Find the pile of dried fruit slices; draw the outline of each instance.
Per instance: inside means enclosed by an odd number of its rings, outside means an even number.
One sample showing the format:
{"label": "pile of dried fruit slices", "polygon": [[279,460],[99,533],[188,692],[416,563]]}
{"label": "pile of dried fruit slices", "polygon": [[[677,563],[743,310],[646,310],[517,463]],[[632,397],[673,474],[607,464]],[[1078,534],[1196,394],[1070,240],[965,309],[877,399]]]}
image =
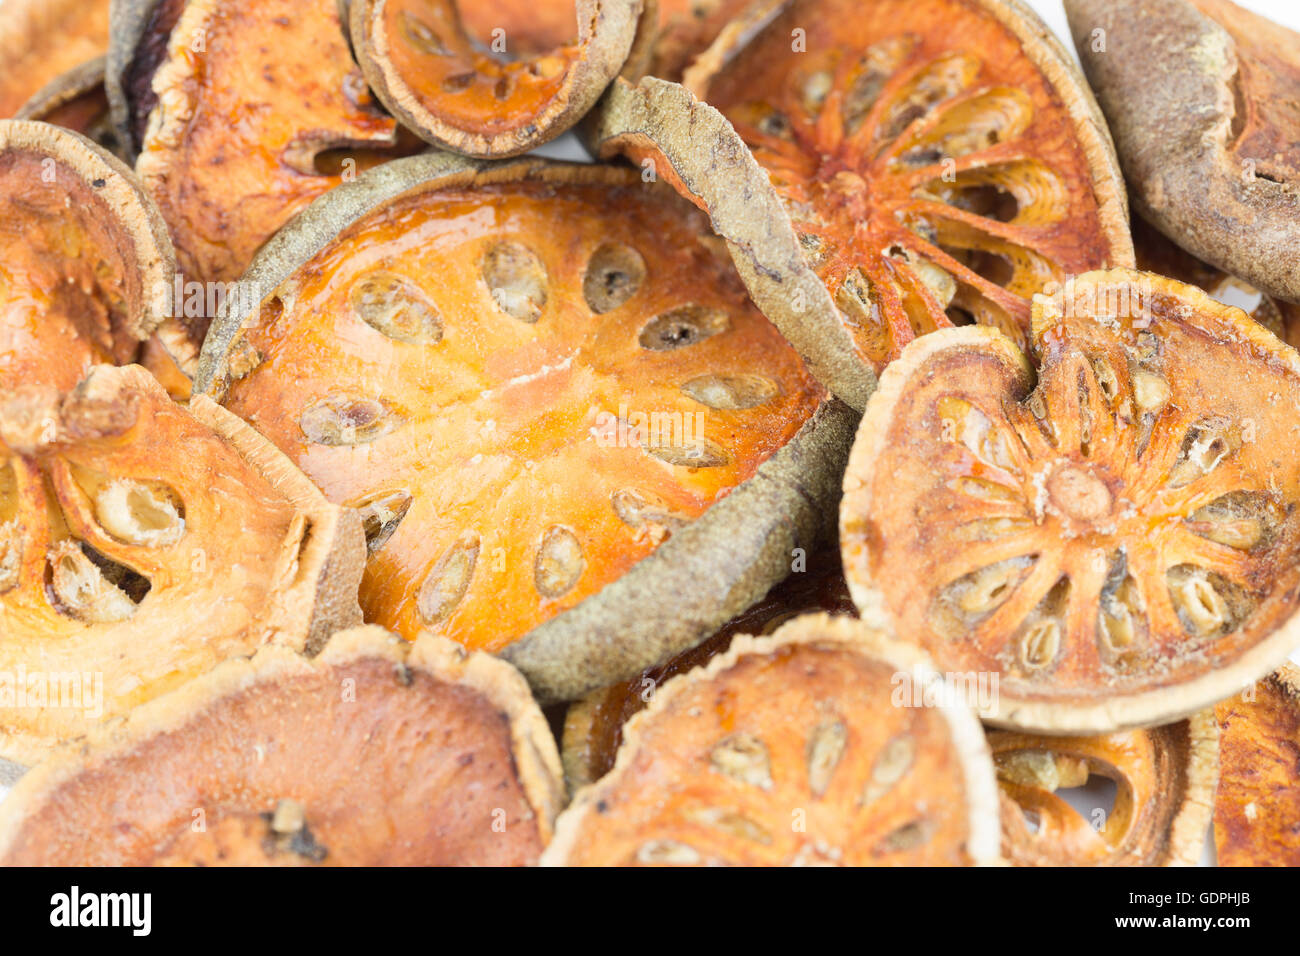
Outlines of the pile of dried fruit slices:
{"label": "pile of dried fruit slices", "polygon": [[[98,865],[1185,865],[1198,862],[1211,823],[1221,863],[1294,864],[1300,685],[1286,659],[1300,648],[1300,375],[1294,151],[1300,120],[1279,106],[1293,90],[1300,37],[1220,0],[1066,0],[1083,70],[1022,0],[102,0],[6,0],[0,18],[0,283],[0,675],[0,760],[0,863]],[[524,155],[568,132],[597,159],[587,164]],[[1098,778],[1114,786],[1113,806],[1086,806]]]}

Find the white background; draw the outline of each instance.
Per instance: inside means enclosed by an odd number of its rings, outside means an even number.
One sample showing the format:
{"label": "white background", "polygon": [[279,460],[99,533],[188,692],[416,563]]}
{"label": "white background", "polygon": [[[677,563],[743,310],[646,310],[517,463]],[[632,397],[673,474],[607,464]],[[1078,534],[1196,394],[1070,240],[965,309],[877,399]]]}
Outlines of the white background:
{"label": "white background", "polygon": [[[1300,32],[1300,3],[1295,0],[1235,0],[1239,4]],[[1068,51],[1074,52],[1061,0],[1028,0],[1029,4],[1060,37]],[[1067,794],[1067,798],[1086,817],[1090,810],[1100,801],[1110,802],[1108,788],[1089,786],[1084,792]],[[539,151],[543,154],[566,159],[581,159],[585,156],[570,134]],[[1212,832],[1207,834],[1206,849],[1202,858],[1202,865],[1213,865],[1214,859]],[[0,0],[0,16],[4,15],[5,1]],[[1300,664],[1300,651],[1292,656]],[[7,791],[0,785],[0,799]],[[469,0],[469,2],[490,2],[490,0]]]}

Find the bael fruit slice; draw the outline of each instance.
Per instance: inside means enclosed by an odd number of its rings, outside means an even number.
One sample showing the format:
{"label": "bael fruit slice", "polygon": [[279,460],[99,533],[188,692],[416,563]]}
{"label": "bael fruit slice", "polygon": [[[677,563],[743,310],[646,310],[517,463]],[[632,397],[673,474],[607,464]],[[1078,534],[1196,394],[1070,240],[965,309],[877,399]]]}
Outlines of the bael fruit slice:
{"label": "bael fruit slice", "polygon": [[1201,288],[1218,301],[1241,308],[1272,333],[1294,347],[1300,347],[1300,307],[1261,292],[1243,281],[1199,260],[1176,245],[1140,217],[1134,216],[1133,221],[1134,244],[1139,269],[1176,279]]}
{"label": "bael fruit slice", "polygon": [[0,81],[0,118],[13,117],[24,104],[43,87],[61,74],[103,55],[108,43],[109,0],[5,0],[3,14],[0,18],[0,62],[5,66]]}
{"label": "bael fruit slice", "polygon": [[1252,687],[1253,693],[1238,694],[1219,703],[1215,709],[1221,737],[1221,772],[1214,813],[1214,832],[1219,866],[1300,866],[1300,846],[1295,837],[1300,828],[1300,772],[1297,768],[1297,754],[1300,750],[1300,667],[1288,662]]}
{"label": "bael fruit slice", "polygon": [[1300,225],[1295,214],[1300,177],[1300,111],[1300,35],[1224,0],[1066,0],[1065,6],[1081,61],[1111,125],[1137,210],[1185,250],[1272,295],[1300,302]]}
{"label": "bael fruit slice", "polygon": [[[612,772],[581,791],[557,822],[556,837],[543,856],[542,865],[728,864],[955,865],[998,862],[997,788],[983,735],[970,709],[947,700],[950,690],[922,653],[852,619],[817,615],[798,617],[767,638],[737,637],[728,652],[664,685],[647,708],[630,720]],[[896,701],[901,681],[935,700],[937,706],[900,706]]]}
{"label": "bael fruit slice", "polygon": [[111,121],[109,105],[103,81],[106,58],[101,56],[59,75],[34,95],[16,114],[16,118],[42,121],[71,130],[85,136],[120,158],[126,155]]}
{"label": "bael fruit slice", "polygon": [[[1099,737],[1062,737],[1029,735],[1008,731],[989,731],[988,738],[999,780],[1002,803],[1003,855],[1016,866],[1120,865],[1137,866],[1195,865],[1199,859],[1210,819],[1218,768],[1218,734],[1210,710],[1178,723],[1149,729],[1124,731]],[[1112,780],[1116,789],[1112,811],[1097,808],[1086,818],[1058,794],[1062,789],[1085,786],[1094,775]]]}
{"label": "bael fruit slice", "polygon": [[648,74],[662,79],[680,82],[688,70],[701,68],[696,59],[711,47],[724,32],[735,35],[760,23],[782,5],[783,0],[657,0],[657,22]]}
{"label": "bael fruit slice", "polygon": [[680,88],[652,79],[612,87],[591,137],[603,157],[619,151],[653,168],[709,211],[761,309],[782,329],[826,385],[855,407],[863,406],[878,373],[912,339],[929,331],[974,321],[999,328],[1023,344],[1029,326],[1029,298],[1047,282],[1100,266],[1133,264],[1122,180],[1099,112],[1077,71],[1040,21],[1023,4],[975,0],[792,0],[761,31],[725,35],[689,77],[695,100]]}
{"label": "bael fruit slice", "polygon": [[361,595],[367,618],[412,639],[424,627],[473,647],[504,652],[546,699],[569,699],[647,668],[704,638],[789,573],[792,548],[812,548],[831,511],[855,416],[821,389],[777,332],[753,307],[702,216],[666,187],[643,183],[631,169],[527,161],[493,165],[436,154],[397,161],[322,200],[268,244],[247,278],[267,292],[261,303],[214,324],[195,384],[275,441],[334,501],[363,510],[372,551]]}
{"label": "bael fruit slice", "polygon": [[236,283],[264,241],[312,200],[367,167],[395,154],[397,124],[375,105],[350,54],[334,0],[127,0],[114,8],[114,30],[105,82],[125,139],[139,155],[135,169],[169,225],[184,279],[201,285],[200,295],[185,294],[174,309],[188,336],[167,346],[182,371],[192,376],[205,330],[222,302],[242,294]]}
{"label": "bael fruit slice", "polygon": [[1300,405],[1300,356],[1242,313],[1172,280],[1124,269],[1078,276],[1053,296],[1034,299],[1034,337],[1040,371],[1036,383],[1027,357],[1001,333],[981,328],[954,329],[917,343],[886,374],[858,433],[844,485],[840,535],[846,578],[864,619],[887,619],[949,671],[999,674],[998,701],[982,715],[1000,724],[1041,732],[1088,734],[1171,721],[1206,707],[1274,667],[1300,644],[1300,508],[1300,456],[1296,456],[1296,410]]}
{"label": "bael fruit slice", "polygon": [[522,865],[536,862],[564,797],[554,740],[523,679],[505,663],[431,636],[409,645],[369,626],[335,634],[314,661],[280,647],[263,648],[250,660],[232,660],[65,748],[21,779],[0,810],[0,865]]}
{"label": "bael fruit slice", "polygon": [[623,727],[633,715],[643,710],[666,681],[698,667],[727,650],[737,634],[769,635],[791,618],[805,612],[822,611],[840,614],[856,614],[840,569],[837,550],[825,550],[811,557],[806,571],[796,571],[755,605],[731,620],[712,637],[661,665],[646,669],[633,678],[593,692],[567,709],[564,721],[562,754],[567,788],[572,792],[597,780],[612,768],[623,737]]}
{"label": "bael fruit slice", "polygon": [[0,216],[6,224],[0,235],[0,391],[37,383],[70,390],[95,363],[130,363],[144,341],[166,317],[157,289],[166,287],[174,270],[172,248],[157,211],[123,164],[81,136],[44,123],[24,120],[0,120]]}
{"label": "bael fruit slice", "polygon": [[[369,86],[393,113],[429,143],[463,154],[480,157],[508,157],[525,153],[565,132],[586,114],[630,56],[642,11],[642,0],[551,0],[504,4],[460,3],[456,0],[349,0],[350,36]],[[569,27],[557,29],[566,17]]]}
{"label": "bael fruit slice", "polygon": [[240,420],[199,395],[187,408],[175,405],[142,367],[96,366],[82,383],[64,395],[49,386],[19,386],[0,394],[0,673],[28,675],[26,686],[8,685],[6,706],[0,708],[0,759],[32,764],[54,745],[161,694],[226,658],[272,642],[297,650],[318,645],[333,628],[360,622],[355,597],[363,553],[358,517],[331,505],[281,454]]}

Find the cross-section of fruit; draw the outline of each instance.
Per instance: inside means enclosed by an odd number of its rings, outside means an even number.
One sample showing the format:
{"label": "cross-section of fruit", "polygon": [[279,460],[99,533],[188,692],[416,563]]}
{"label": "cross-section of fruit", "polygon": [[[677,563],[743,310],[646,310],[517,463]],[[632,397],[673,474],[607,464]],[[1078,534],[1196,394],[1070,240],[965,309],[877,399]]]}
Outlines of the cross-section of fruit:
{"label": "cross-section of fruit", "polygon": [[654,168],[705,207],[731,248],[756,300],[837,394],[859,406],[878,373],[912,339],[931,330],[975,322],[999,328],[1023,344],[1029,328],[1029,298],[1048,282],[1097,267],[1132,264],[1122,180],[1098,111],[1077,71],[1032,12],[1018,3],[936,0],[794,0],[761,30],[725,35],[688,79],[697,100],[656,79],[615,85],[592,136],[600,153],[622,152]]}
{"label": "cross-section of fruit", "polygon": [[271,244],[250,274],[272,292],[258,305],[213,327],[196,383],[273,440],[336,502],[362,509],[372,552],[361,597],[368,619],[412,638],[423,629],[508,655],[548,697],[570,697],[630,676],[704,638],[790,572],[791,548],[810,548],[830,509],[854,416],[817,386],[795,353],[752,305],[702,216],[672,192],[623,169],[522,162],[486,167],[446,155],[399,160],[317,205]]}
{"label": "cross-section of fruit", "polygon": [[1296,215],[1300,164],[1300,35],[1226,0],[1064,0],[1075,45],[1112,130],[1136,209],[1179,245],[1205,261],[1273,296],[1300,302],[1300,220]]}
{"label": "cross-section of fruit", "polygon": [[359,628],[335,634],[314,661],[281,647],[260,650],[251,660],[232,660],[67,747],[20,780],[0,811],[0,863],[7,865],[207,865],[246,866],[375,865],[527,865],[537,862],[564,796],[554,740],[522,677],[504,662],[429,636],[410,646],[378,628]]}
{"label": "cross-section of fruit", "polygon": [[809,557],[805,568],[796,568],[789,578],[772,589],[760,602],[736,617],[706,641],[657,667],[647,668],[634,678],[595,691],[569,707],[565,715],[562,752],[566,783],[571,792],[597,780],[611,769],[623,738],[623,728],[627,721],[646,707],[660,687],[670,679],[703,665],[728,649],[737,634],[768,635],[798,614],[818,611],[851,615],[856,613],[841,572],[838,550],[831,548]]}
{"label": "cross-section of fruit", "polygon": [[370,166],[396,155],[397,123],[378,108],[350,54],[334,0],[130,0],[116,7],[106,84],[136,159],[136,170],[170,228],[184,280],[201,285],[202,293],[176,296],[175,318],[187,334],[166,345],[179,366],[191,376],[205,329],[223,302],[241,291],[235,284],[265,240],[313,199]]}
{"label": "cross-section of fruit", "polygon": [[350,0],[350,33],[358,60],[371,87],[390,110],[428,142],[469,156],[506,157],[524,153],[560,135],[584,116],[624,64],[632,50],[642,12],[642,0],[541,0],[500,4],[460,3],[456,0]]}
{"label": "cross-section of fruit", "polygon": [[1218,704],[1215,709],[1221,737],[1221,775],[1215,803],[1214,832],[1219,866],[1300,866],[1300,845],[1295,838],[1300,829],[1300,770],[1296,761],[1300,748],[1300,668],[1289,662],[1264,679]]}
{"label": "cross-section of fruit", "polygon": [[918,341],[886,374],[859,431],[844,486],[840,531],[845,573],[859,609],[891,618],[902,636],[927,648],[943,670],[999,674],[1000,694],[983,715],[1005,725],[1046,732],[1095,733],[1171,721],[1206,707],[1273,668],[1299,644],[1300,470],[1295,409],[1300,408],[1300,356],[1240,311],[1217,303],[1198,289],[1146,273],[1115,270],[1087,274],[1034,303],[1034,343],[1041,366],[1036,382],[1027,357],[1001,332],[971,326]]}
{"label": "cross-section of fruit", "polygon": [[43,384],[67,391],[95,364],[132,362],[146,339],[166,316],[158,291],[166,287],[174,270],[170,241],[157,212],[125,166],[88,140],[44,123],[23,120],[0,120],[0,214],[6,224],[0,231],[0,392],[22,385]]}
{"label": "cross-section of fruit", "polygon": [[23,105],[44,86],[61,74],[103,55],[108,44],[109,0],[5,0],[3,14],[0,18],[0,63],[4,67],[0,79],[0,118],[14,117]]}
{"label": "cross-section of fruit", "polygon": [[931,668],[925,655],[854,620],[817,614],[798,618],[764,639],[740,635],[726,654],[666,684],[628,725],[612,772],[580,793],[557,822],[556,837],[543,856],[543,865],[967,865],[997,862],[999,833],[996,784],[983,733],[971,710]]}
{"label": "cross-section of fruit", "polygon": [[141,367],[96,366],[79,386],[63,394],[49,386],[18,386],[0,395],[0,671],[25,678],[9,685],[0,715],[0,757],[25,765],[37,761],[47,749],[168,690],[230,656],[273,642],[300,650],[338,626],[359,621],[355,597],[364,545],[356,516],[333,506],[275,449],[237,418],[202,397],[183,409]]}
{"label": "cross-section of fruit", "polygon": [[[1148,866],[1195,865],[1199,859],[1209,823],[1217,777],[1217,732],[1211,712],[1205,711],[1187,720],[1156,728],[1131,730],[1095,737],[1063,737],[1030,735],[1007,731],[989,731],[988,738],[998,776],[1002,802],[1003,855],[1016,866]],[[1062,796],[1061,791],[1086,787],[1096,778],[1108,779],[1114,787],[1114,804],[1108,809],[1099,805],[1081,813]]]}

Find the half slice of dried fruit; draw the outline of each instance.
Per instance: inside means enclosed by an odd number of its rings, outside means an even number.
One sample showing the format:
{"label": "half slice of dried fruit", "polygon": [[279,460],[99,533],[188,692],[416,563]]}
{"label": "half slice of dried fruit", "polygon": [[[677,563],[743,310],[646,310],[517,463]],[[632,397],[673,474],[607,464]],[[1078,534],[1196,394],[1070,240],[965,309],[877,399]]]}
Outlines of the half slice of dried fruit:
{"label": "half slice of dried fruit", "polygon": [[1237,277],[1230,276],[1180,248],[1139,216],[1133,218],[1134,246],[1139,269],[1176,279],[1201,288],[1218,301],[1239,307],[1275,335],[1294,347],[1300,347],[1300,306],[1263,293]]}
{"label": "half slice of dried fruit", "polygon": [[1123,184],[1100,114],[1077,70],[1035,15],[1021,3],[983,0],[792,0],[761,31],[727,33],[691,75],[692,93],[654,79],[613,85],[592,134],[598,153],[621,152],[654,169],[709,211],[759,306],[785,332],[824,383],[852,405],[862,407],[878,373],[908,341],[929,331],[974,321],[999,328],[1023,344],[1029,330],[1029,298],[1051,280],[1105,265],[1132,265]]}
{"label": "half slice of dried fruit", "polygon": [[644,183],[629,169],[530,162],[490,165],[440,155],[400,160],[325,198],[272,240],[248,276],[270,293],[260,302],[213,325],[196,383],[284,449],[333,500],[363,511],[372,552],[361,595],[367,618],[412,639],[425,627],[475,648],[503,651],[547,698],[570,698],[633,675],[706,637],[789,573],[792,548],[812,549],[832,507],[853,424],[853,413],[823,392],[779,334],[753,307],[701,215],[664,187]]}
{"label": "half slice of dried fruit", "polygon": [[[217,289],[230,298],[229,284],[238,280],[261,244],[291,217],[324,192],[395,153],[397,123],[376,106],[351,55],[334,0],[128,0],[115,8],[113,43],[105,82],[132,149],[139,153],[135,169],[160,208],[172,232],[184,278],[207,286],[197,302],[205,304]],[[177,358],[188,373],[214,309],[189,309],[189,295],[181,312],[192,334],[194,354]]]}
{"label": "half slice of dried fruit", "polygon": [[355,595],[362,565],[362,537],[357,516],[329,504],[290,462],[245,424],[201,396],[182,409],[143,368],[96,366],[82,383],[64,395],[49,386],[19,386],[0,394],[0,672],[27,675],[0,708],[0,757],[29,765],[52,746],[167,691],[231,655],[248,653],[269,641],[299,650],[321,642],[332,629],[360,622]]}
{"label": "half slice of dried fruit", "polygon": [[[357,58],[372,89],[395,115],[428,142],[469,156],[506,157],[525,153],[565,132],[586,114],[629,57],[642,13],[642,0],[539,0],[530,4],[467,4],[463,15],[458,0],[350,0],[350,33]],[[556,32],[556,19],[568,15],[568,30]]]}
{"label": "half slice of dried fruit", "polygon": [[0,865],[33,865],[524,865],[535,863],[550,834],[564,795],[554,740],[523,679],[506,663],[429,635],[411,646],[369,626],[335,634],[315,661],[278,647],[261,649],[251,660],[233,660],[60,751],[21,779],[0,810]]}
{"label": "half slice of dried fruit", "polygon": [[87,137],[120,158],[124,153],[111,120],[109,105],[103,81],[106,58],[101,56],[61,74],[36,93],[17,113],[15,118],[41,121],[72,130]]}
{"label": "half slice of dried fruit", "polygon": [[1215,707],[1221,738],[1221,771],[1214,816],[1214,832],[1219,866],[1300,866],[1300,727],[1300,668],[1289,662],[1245,692],[1226,699]]}
{"label": "half slice of dried fruit", "polygon": [[1300,35],[1224,0],[1066,0],[1065,5],[1080,58],[1111,125],[1137,209],[1163,232],[1194,255],[1272,295],[1300,302],[1300,222],[1295,214],[1300,187]]}
{"label": "half slice of dried fruit", "polygon": [[0,390],[41,383],[64,391],[73,387],[94,364],[132,362],[143,342],[165,318],[165,306],[157,291],[167,286],[174,270],[171,243],[156,210],[124,164],[81,136],[44,123],[25,120],[0,120],[0,263]]}
{"label": "half slice of dried fruit", "polygon": [[664,80],[681,81],[687,70],[705,68],[697,64],[697,59],[715,43],[724,31],[732,35],[757,25],[766,17],[774,14],[785,0],[657,0],[657,21],[648,73]]}
{"label": "half slice of dried fruit", "polygon": [[565,715],[562,752],[566,783],[571,793],[597,780],[612,768],[623,739],[623,727],[632,716],[645,708],[666,681],[702,665],[727,650],[738,634],[768,635],[798,614],[819,611],[838,614],[856,614],[842,575],[838,550],[825,550],[811,557],[806,569],[795,570],[786,580],[772,589],[761,601],[733,619],[706,641],[658,666],[644,670],[634,678],[597,690],[570,706]]}
{"label": "half slice of dried fruit", "polygon": [[[1204,711],[1185,721],[1145,730],[1133,730],[1095,737],[1036,736],[1007,731],[989,731],[988,738],[999,780],[1002,803],[1003,855],[1016,866],[1120,865],[1131,866],[1196,865],[1205,840],[1218,773],[1218,735],[1211,711]],[[1096,807],[1085,817],[1060,795],[1062,790],[1087,786],[1097,776],[1111,781],[1115,789],[1112,808]]]}
{"label": "half slice of dried fruit", "polygon": [[579,793],[557,823],[556,837],[543,856],[543,865],[733,864],[740,865],[964,865],[998,862],[998,797],[987,746],[977,720],[964,702],[949,700],[953,688],[935,673],[922,653],[852,619],[817,614],[797,618],[766,638],[738,636],[728,652],[664,685],[647,708],[630,720],[612,772]]}
{"label": "half slice of dried fruit", "polygon": [[3,14],[0,18],[0,63],[4,67],[0,79],[0,118],[10,118],[43,87],[61,74],[103,55],[108,44],[109,0],[5,0]]}
{"label": "half slice of dried fruit", "polygon": [[1036,383],[1028,358],[1002,333],[975,327],[948,331],[918,342],[886,374],[859,431],[844,486],[840,533],[846,578],[863,616],[891,620],[902,635],[928,649],[944,671],[999,673],[999,700],[982,715],[999,723],[1042,732],[1096,733],[1175,720],[1205,707],[1270,670],[1300,643],[1300,455],[1296,455],[1296,409],[1300,407],[1300,356],[1242,313],[1172,280],[1128,270],[1089,273],[1034,301],[1035,346],[1041,367]]}

